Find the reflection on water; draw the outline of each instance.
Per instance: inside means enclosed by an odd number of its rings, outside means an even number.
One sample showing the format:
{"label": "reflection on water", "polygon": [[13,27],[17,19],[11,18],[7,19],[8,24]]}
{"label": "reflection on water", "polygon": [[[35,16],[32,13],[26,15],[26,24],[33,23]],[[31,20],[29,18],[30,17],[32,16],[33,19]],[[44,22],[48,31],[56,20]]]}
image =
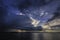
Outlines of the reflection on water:
{"label": "reflection on water", "polygon": [[42,33],[32,33],[32,40],[43,40],[43,36]]}
{"label": "reflection on water", "polygon": [[29,33],[24,32],[26,33],[23,32],[21,33],[8,33],[1,35],[5,37],[2,37],[2,39],[6,39],[13,40],[60,40],[60,33],[41,33],[43,32],[39,33],[35,33],[27,32]]}

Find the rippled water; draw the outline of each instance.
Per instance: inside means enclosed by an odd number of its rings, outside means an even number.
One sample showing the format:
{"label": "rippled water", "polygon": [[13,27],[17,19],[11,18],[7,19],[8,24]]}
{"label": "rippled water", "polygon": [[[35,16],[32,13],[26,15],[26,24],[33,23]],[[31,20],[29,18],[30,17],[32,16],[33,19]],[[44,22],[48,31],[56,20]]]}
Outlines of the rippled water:
{"label": "rippled water", "polygon": [[8,33],[1,35],[4,36],[0,38],[4,39],[15,40],[60,40],[60,33],[35,33],[27,32],[29,33],[24,32],[26,33],[22,32],[24,33]]}

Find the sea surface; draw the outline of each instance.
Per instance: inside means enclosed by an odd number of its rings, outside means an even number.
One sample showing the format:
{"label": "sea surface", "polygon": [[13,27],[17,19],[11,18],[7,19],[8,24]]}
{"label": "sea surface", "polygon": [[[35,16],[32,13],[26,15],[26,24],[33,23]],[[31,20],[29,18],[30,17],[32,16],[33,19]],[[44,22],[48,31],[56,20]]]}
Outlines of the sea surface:
{"label": "sea surface", "polygon": [[0,36],[0,39],[9,40],[60,40],[60,33],[55,32],[51,33],[47,32],[23,32],[17,33],[13,33],[9,32],[11,33],[4,33],[0,34],[1,38]]}

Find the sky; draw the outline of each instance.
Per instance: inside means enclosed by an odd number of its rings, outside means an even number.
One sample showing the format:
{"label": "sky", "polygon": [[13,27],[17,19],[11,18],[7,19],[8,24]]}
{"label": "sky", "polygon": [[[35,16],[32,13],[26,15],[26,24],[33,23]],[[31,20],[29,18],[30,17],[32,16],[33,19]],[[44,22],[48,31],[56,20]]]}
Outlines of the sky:
{"label": "sky", "polygon": [[[21,27],[37,27],[37,26],[40,26],[45,23],[55,15],[55,12],[57,12],[57,8],[60,7],[60,0],[0,0],[0,13],[1,15],[0,15],[1,17],[0,17],[1,19],[0,19],[1,26],[5,25],[4,26],[7,26],[9,28],[11,27],[11,28],[21,28]],[[2,28],[4,28],[2,27]]]}

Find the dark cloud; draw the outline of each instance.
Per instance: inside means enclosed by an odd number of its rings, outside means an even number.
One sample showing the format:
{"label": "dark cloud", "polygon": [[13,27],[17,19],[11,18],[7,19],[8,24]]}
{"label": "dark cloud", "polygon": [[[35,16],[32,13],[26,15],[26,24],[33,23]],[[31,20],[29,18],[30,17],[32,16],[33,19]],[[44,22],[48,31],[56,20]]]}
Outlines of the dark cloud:
{"label": "dark cloud", "polygon": [[[3,28],[2,26],[4,25],[6,28],[10,28],[11,27],[11,28],[19,28],[20,26],[26,27],[26,26],[28,27],[28,26],[33,26],[31,25],[31,21],[27,15],[24,16],[22,16],[21,15],[19,16],[19,15],[17,15],[17,13],[21,13],[21,12],[24,13],[23,11],[24,9],[28,9],[29,10],[33,8],[33,10],[30,11],[32,11],[35,10],[36,13],[36,10],[38,10],[39,8],[44,10],[49,13],[46,17],[49,17],[50,14],[51,14],[56,16],[53,17],[53,20],[56,17],[60,15],[60,13],[57,14],[57,13],[55,13],[57,11],[57,7],[59,11],[59,8],[58,8],[60,4],[60,1],[59,0],[54,0],[52,1],[52,0],[0,0],[0,23],[1,23],[1,26]],[[38,19],[40,16],[36,16]],[[38,8],[38,9],[35,9],[35,7]],[[35,16],[36,14],[32,16]],[[48,18],[48,20],[50,19]],[[39,19],[42,20],[42,19]],[[45,17],[44,18],[45,19]],[[33,12],[32,12],[33,13]],[[37,13],[38,14],[38,13]],[[46,19],[47,20],[47,19]],[[44,20],[43,21],[44,21]]]}

